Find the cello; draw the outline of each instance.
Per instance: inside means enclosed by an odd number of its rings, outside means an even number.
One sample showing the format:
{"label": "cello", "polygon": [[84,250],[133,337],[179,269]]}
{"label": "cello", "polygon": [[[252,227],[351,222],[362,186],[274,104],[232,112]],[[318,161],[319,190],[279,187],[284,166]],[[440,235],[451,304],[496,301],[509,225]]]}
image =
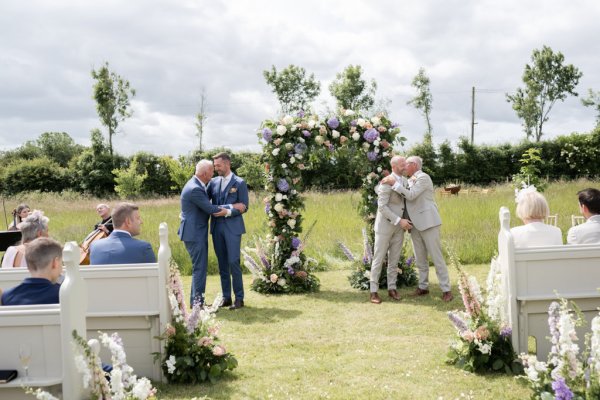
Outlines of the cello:
{"label": "cello", "polygon": [[[98,228],[93,231],[89,233],[83,241],[80,247],[81,248],[81,252],[79,265],[90,265],[90,248],[92,243],[98,240],[106,238],[111,233],[106,233],[103,229]],[[112,217],[106,221],[104,225],[112,221]]]}

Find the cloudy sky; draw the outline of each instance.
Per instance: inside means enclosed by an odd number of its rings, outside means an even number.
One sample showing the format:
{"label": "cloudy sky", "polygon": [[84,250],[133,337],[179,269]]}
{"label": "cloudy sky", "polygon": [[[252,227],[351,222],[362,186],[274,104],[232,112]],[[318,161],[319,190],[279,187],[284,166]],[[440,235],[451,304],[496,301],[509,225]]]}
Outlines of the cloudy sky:
{"label": "cloudy sky", "polygon": [[[197,145],[194,123],[203,86],[207,92],[208,114],[204,144],[208,148],[224,146],[237,150],[259,150],[256,131],[262,120],[277,116],[278,104],[261,74],[273,64],[280,70],[290,64],[302,66],[322,83],[321,95],[313,106],[320,112],[334,105],[327,86],[348,64],[361,65],[367,78],[378,81],[377,98],[390,100],[391,118],[399,123],[409,144],[421,140],[425,122],[416,110],[405,103],[415,94],[410,82],[420,67],[424,67],[431,80],[433,99],[432,121],[436,143],[448,139],[454,144],[460,136],[470,135],[471,107],[471,87],[476,86],[476,142],[492,144],[520,140],[523,136],[519,121],[504,96],[522,85],[521,74],[534,49],[547,45],[565,55],[566,62],[576,65],[584,74],[577,89],[584,96],[589,88],[600,91],[600,1],[432,0],[388,1],[368,0],[306,0],[299,2],[264,0],[168,0],[86,1],[2,0],[0,4],[0,150],[11,149],[48,131],[65,131],[79,143],[89,145],[89,131],[100,126],[92,96],[91,70],[108,61],[112,70],[129,80],[138,93],[132,104],[135,115],[123,124],[113,143],[122,155],[148,150],[157,154],[186,154]],[[594,127],[595,111],[582,106],[578,97],[556,105],[545,128],[548,137],[575,131],[584,132]]]}

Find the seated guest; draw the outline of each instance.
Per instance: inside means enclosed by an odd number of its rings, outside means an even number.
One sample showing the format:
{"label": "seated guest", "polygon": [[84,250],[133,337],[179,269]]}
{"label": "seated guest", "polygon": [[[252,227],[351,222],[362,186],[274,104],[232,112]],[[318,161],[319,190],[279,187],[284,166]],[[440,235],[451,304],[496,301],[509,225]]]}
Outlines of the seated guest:
{"label": "seated guest", "polygon": [[12,223],[8,227],[9,231],[19,230],[19,224],[29,215],[30,211],[30,207],[26,204],[22,203],[17,208],[12,211],[13,219]]}
{"label": "seated guest", "polygon": [[588,188],[580,191],[577,193],[579,202],[580,211],[586,220],[585,223],[575,226],[569,229],[567,237],[567,244],[591,244],[600,243],[600,190],[592,188]]}
{"label": "seated guest", "polygon": [[510,231],[513,237],[516,248],[557,245],[563,245],[561,229],[551,225],[544,224],[544,220],[549,214],[549,207],[547,202],[543,195],[536,191],[525,191],[518,195],[517,216],[523,221],[524,225],[512,228]]}
{"label": "seated guest", "polygon": [[8,247],[2,262],[2,268],[8,268],[27,267],[26,256],[25,258],[26,248],[26,244],[39,237],[48,237],[48,225],[49,219],[45,217],[42,211],[38,210],[34,210],[30,215],[25,218],[23,222],[19,224],[22,236],[22,244]]}
{"label": "seated guest", "polygon": [[46,304],[54,304],[59,303],[59,294],[60,286],[57,281],[62,272],[62,245],[52,238],[42,237],[32,241],[26,245],[27,249],[26,254],[27,264],[31,277],[26,278],[22,283],[15,287],[7,290],[2,294],[1,301],[2,305],[23,305]]}
{"label": "seated guest", "polygon": [[141,231],[142,219],[141,219],[138,206],[132,203],[121,203],[114,208],[112,215],[114,229],[108,238],[93,242],[90,248],[90,260],[92,265],[106,264],[156,263],[156,258],[150,243],[140,240],[134,239],[133,236],[139,235]]}
{"label": "seated guest", "polygon": [[98,229],[103,230],[106,234],[110,234],[114,229],[111,213],[110,207],[106,204],[99,204],[95,207],[97,212],[101,218],[101,221],[94,226],[94,229]]}

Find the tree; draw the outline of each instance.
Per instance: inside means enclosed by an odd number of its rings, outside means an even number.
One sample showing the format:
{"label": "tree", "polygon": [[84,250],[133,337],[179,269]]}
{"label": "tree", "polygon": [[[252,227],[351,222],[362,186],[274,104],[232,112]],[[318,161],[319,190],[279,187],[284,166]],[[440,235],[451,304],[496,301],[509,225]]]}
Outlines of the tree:
{"label": "tree", "polygon": [[76,144],[72,137],[64,132],[44,132],[36,141],[41,150],[43,155],[56,162],[62,167],[68,166],[70,160],[83,151],[84,147],[81,145]]}
{"label": "tree", "polygon": [[330,93],[336,99],[338,107],[358,111],[367,111],[372,108],[375,102],[375,94],[377,85],[374,79],[368,82],[362,78],[362,70],[360,65],[350,65],[341,73],[337,73],[336,78],[329,86]]}
{"label": "tree", "polygon": [[130,108],[130,103],[129,98],[136,95],[135,89],[131,88],[129,81],[125,80],[120,76],[115,73],[110,71],[108,61],[98,71],[92,70],[91,75],[96,82],[93,88],[93,97],[96,102],[96,108],[102,124],[108,129],[109,139],[109,153],[113,155],[112,136],[116,133],[119,123],[131,116],[133,112]]}
{"label": "tree", "polygon": [[268,85],[272,87],[272,91],[277,96],[283,114],[289,114],[295,111],[303,110],[307,109],[309,105],[320,93],[320,84],[315,78],[313,73],[307,78],[305,68],[290,65],[279,73],[274,66],[269,70],[263,71],[263,75]]}
{"label": "tree", "polygon": [[424,68],[420,68],[418,74],[414,77],[411,85],[416,88],[417,92],[416,96],[406,103],[412,105],[421,112],[425,119],[427,125],[426,136],[432,137],[432,129],[430,117],[432,106],[432,95],[430,89],[430,79],[425,73]]}
{"label": "tree", "polygon": [[571,64],[563,66],[564,56],[561,52],[554,53],[550,47],[544,46],[541,50],[535,49],[532,54],[531,63],[526,65],[522,79],[525,85],[524,89],[518,88],[514,95],[506,95],[508,102],[512,103],[512,107],[523,121],[523,125],[527,138],[534,136],[538,143],[543,135],[543,125],[548,120],[548,116],[557,100],[563,101],[568,95],[579,96],[574,90],[583,74]]}
{"label": "tree", "polygon": [[133,198],[137,197],[141,194],[144,181],[147,177],[147,173],[140,174],[138,170],[138,161],[136,155],[128,168],[115,169],[111,172],[115,175],[115,190],[121,198]]}
{"label": "tree", "polygon": [[588,97],[584,99],[581,99],[583,105],[587,107],[594,107],[596,111],[597,115],[596,116],[596,126],[599,127],[600,125],[600,91],[596,92],[595,93],[592,89],[588,89]]}
{"label": "tree", "polygon": [[198,147],[199,152],[203,152],[203,142],[204,126],[207,119],[206,106],[206,91],[203,86],[201,93],[200,102],[200,111],[196,114],[196,118],[197,122],[195,124],[197,131],[196,135],[198,136],[199,140],[199,149]]}

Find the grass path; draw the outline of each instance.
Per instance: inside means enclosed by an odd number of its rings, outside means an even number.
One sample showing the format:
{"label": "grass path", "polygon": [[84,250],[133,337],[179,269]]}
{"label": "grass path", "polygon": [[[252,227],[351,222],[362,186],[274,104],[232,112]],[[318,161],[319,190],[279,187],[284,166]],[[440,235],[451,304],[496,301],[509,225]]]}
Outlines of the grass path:
{"label": "grass path", "polygon": [[[323,289],[317,294],[289,296],[264,296],[247,290],[245,309],[238,311],[220,310],[217,317],[223,323],[221,338],[226,347],[236,355],[240,366],[219,383],[194,386],[160,385],[160,399],[189,399],[194,397],[216,399],[424,399],[521,399],[529,397],[529,390],[510,377],[492,375],[482,376],[471,374],[445,364],[445,358],[453,332],[445,312],[463,306],[459,298],[448,304],[442,302],[434,272],[431,268],[432,292],[427,298],[413,298],[406,295],[414,289],[401,289],[402,301],[398,303],[389,302],[385,291],[384,303],[378,306],[367,303],[367,294],[351,288],[347,280],[348,270],[319,272]],[[488,269],[487,264],[466,267],[483,283]],[[209,276],[207,290],[210,299],[219,289],[218,276]],[[245,275],[245,286],[249,286],[251,276]],[[456,280],[456,271],[451,271],[452,282]],[[189,286],[189,277],[184,282]]]}

